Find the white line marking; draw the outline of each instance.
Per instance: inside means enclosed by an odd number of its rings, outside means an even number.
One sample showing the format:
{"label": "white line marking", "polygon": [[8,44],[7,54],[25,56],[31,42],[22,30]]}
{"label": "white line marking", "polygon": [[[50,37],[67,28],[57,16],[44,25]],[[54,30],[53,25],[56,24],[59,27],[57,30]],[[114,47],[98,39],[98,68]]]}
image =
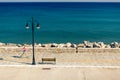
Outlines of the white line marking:
{"label": "white line marking", "polygon": [[43,68],[43,67],[56,68],[120,68],[120,66],[87,66],[73,65],[0,65],[0,67],[39,67]]}

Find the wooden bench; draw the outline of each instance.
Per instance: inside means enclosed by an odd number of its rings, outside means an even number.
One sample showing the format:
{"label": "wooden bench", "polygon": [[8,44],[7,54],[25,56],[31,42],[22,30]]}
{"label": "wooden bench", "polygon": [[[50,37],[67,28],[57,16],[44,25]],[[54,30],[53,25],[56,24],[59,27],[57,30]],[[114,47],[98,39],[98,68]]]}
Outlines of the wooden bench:
{"label": "wooden bench", "polygon": [[42,63],[47,62],[54,62],[55,65],[56,63],[56,58],[42,58]]}

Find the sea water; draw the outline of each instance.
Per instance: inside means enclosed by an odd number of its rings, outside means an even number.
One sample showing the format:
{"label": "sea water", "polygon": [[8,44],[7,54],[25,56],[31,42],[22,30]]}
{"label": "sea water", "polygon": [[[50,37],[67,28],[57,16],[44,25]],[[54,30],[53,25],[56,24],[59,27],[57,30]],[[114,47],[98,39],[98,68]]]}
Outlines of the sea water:
{"label": "sea water", "polygon": [[[84,40],[95,41],[97,42],[100,41],[107,43],[110,43],[116,41],[120,42],[120,3],[114,3],[86,2],[39,2],[21,3],[17,3],[13,2],[15,3],[0,3],[0,42],[9,43],[19,43],[23,44],[27,43],[31,43],[32,39],[31,37],[32,33],[31,34],[32,31],[31,18],[34,17],[35,38],[35,42],[38,43],[67,43],[65,42],[80,43],[84,41]],[[29,23],[30,28],[28,29],[25,28],[26,23]],[[36,29],[36,26],[39,21],[40,27],[40,29]]]}

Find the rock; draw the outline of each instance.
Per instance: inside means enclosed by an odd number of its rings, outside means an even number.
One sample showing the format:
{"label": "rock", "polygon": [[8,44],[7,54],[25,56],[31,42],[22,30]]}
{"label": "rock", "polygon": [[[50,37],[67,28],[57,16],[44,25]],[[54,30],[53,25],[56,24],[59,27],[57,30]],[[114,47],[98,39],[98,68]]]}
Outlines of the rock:
{"label": "rock", "polygon": [[38,44],[39,47],[41,47],[41,44]]}
{"label": "rock", "polygon": [[45,44],[46,49],[47,48],[50,48],[51,46],[51,44]]}
{"label": "rock", "polygon": [[72,49],[73,48],[76,48],[78,46],[75,44],[71,44]]}
{"label": "rock", "polygon": [[86,48],[93,48],[93,44],[91,43],[89,44],[88,45],[87,43]]}
{"label": "rock", "polygon": [[71,47],[72,44],[70,43],[66,43],[66,47]]}
{"label": "rock", "polygon": [[[93,42],[85,41],[81,44],[73,44],[69,42],[65,44],[61,43],[61,44],[54,43],[46,44],[36,44],[35,42],[35,47],[44,47],[49,48],[53,47],[64,48],[64,47],[69,48],[78,48],[76,47],[83,48],[120,48],[120,43],[116,42],[111,43],[109,44],[105,44],[102,42]],[[0,43],[1,48],[2,46],[7,47],[7,46],[14,47],[21,47],[25,46],[28,47],[32,47],[32,46],[30,43],[29,45],[27,44],[22,45],[22,44],[6,43],[8,44],[2,43]]]}
{"label": "rock", "polygon": [[61,48],[65,47],[65,44],[62,43],[57,45],[59,46],[57,47]]}
{"label": "rock", "polygon": [[[84,41],[83,43],[86,49],[87,48],[105,48],[107,45],[106,45],[102,42],[97,42],[99,43],[95,42],[92,42],[92,43],[88,41]],[[109,47],[110,46],[108,46],[108,47]]]}
{"label": "rock", "polygon": [[93,43],[90,43],[89,41],[85,41],[83,42],[86,48],[93,48]]}
{"label": "rock", "polygon": [[111,48],[119,48],[119,43],[118,42],[114,42],[110,44]]}
{"label": "rock", "polygon": [[105,48],[111,48],[111,46],[110,45],[106,45]]}
{"label": "rock", "polygon": [[0,43],[1,48],[2,47],[7,45],[4,43]]}
{"label": "rock", "polygon": [[41,47],[46,47],[45,44],[41,44]]}
{"label": "rock", "polygon": [[87,45],[87,44],[91,42],[87,41],[84,41],[83,44]]}
{"label": "rock", "polygon": [[83,44],[78,44],[77,46],[81,48],[84,48],[86,46]]}
{"label": "rock", "polygon": [[119,43],[118,42],[114,42],[115,47],[118,48],[119,48]]}
{"label": "rock", "polygon": [[58,44],[54,43],[50,45],[52,46],[50,47],[58,47]]}
{"label": "rock", "polygon": [[21,44],[17,44],[17,47],[22,47],[22,45]]}
{"label": "rock", "polygon": [[100,46],[100,48],[105,48],[106,45],[102,42],[98,42],[98,43]]}
{"label": "rock", "polygon": [[93,48],[100,48],[101,47],[98,43],[94,42],[93,44]]}
{"label": "rock", "polygon": [[37,47],[41,47],[41,44],[36,44],[35,46]]}
{"label": "rock", "polygon": [[21,46],[31,47],[33,45],[24,44]]}
{"label": "rock", "polygon": [[51,44],[41,44],[41,48],[42,47],[50,48],[51,46]]}
{"label": "rock", "polygon": [[116,48],[120,48],[120,43],[118,43],[118,47]]}

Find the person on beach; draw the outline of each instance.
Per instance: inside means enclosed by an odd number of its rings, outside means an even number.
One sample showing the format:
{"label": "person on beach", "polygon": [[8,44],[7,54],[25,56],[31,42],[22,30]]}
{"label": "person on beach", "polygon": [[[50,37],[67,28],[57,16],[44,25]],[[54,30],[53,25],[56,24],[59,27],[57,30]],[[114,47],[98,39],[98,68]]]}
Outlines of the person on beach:
{"label": "person on beach", "polygon": [[23,53],[19,56],[22,57],[23,55],[24,54],[25,54],[27,49],[26,48],[24,45],[23,49]]}

